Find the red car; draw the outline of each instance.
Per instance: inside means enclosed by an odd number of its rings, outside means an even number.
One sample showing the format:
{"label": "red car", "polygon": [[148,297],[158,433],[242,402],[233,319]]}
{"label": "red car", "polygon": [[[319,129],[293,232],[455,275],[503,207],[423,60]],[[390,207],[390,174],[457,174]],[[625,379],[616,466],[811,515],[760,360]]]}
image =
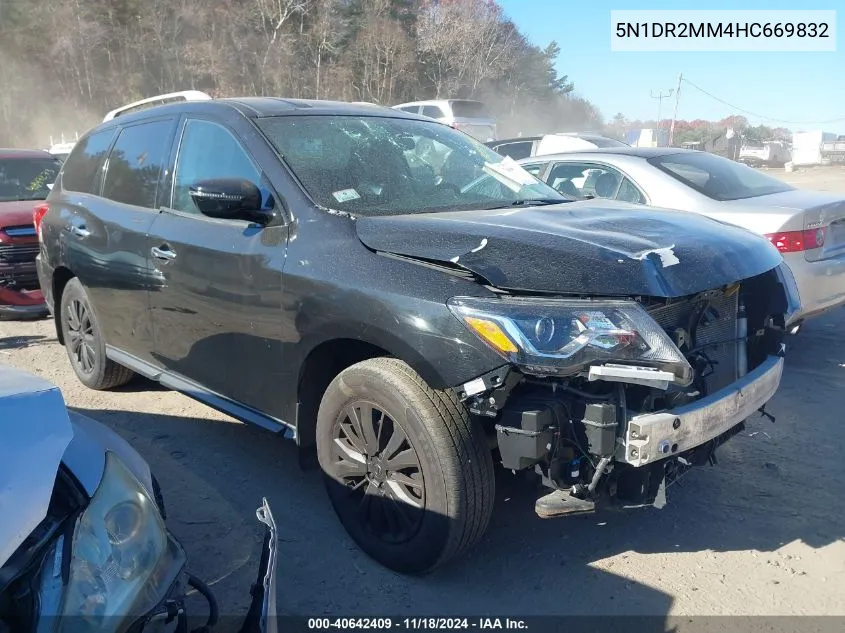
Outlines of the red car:
{"label": "red car", "polygon": [[38,282],[35,266],[35,260],[39,246],[33,222],[33,211],[38,202],[45,199],[61,168],[61,162],[45,151],[30,150],[0,149],[0,319],[38,317],[46,314],[47,310]]}

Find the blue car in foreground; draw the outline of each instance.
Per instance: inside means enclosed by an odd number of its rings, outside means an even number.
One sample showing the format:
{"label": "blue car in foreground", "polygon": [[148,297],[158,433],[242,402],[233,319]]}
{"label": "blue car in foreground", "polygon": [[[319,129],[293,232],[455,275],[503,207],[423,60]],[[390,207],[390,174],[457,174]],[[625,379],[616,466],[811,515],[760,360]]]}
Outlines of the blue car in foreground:
{"label": "blue car in foreground", "polygon": [[[157,484],[143,458],[119,435],[91,419],[67,409],[59,389],[44,379],[0,365],[0,632],[122,631],[188,631],[189,620],[183,600],[190,586],[208,599],[209,615],[203,627],[213,626],[218,617],[214,596],[203,582],[186,571],[186,552],[166,527],[164,506]],[[252,588],[252,605],[240,629],[241,633],[273,633],[275,629],[275,575],[277,538],[272,515],[265,499],[256,514],[267,527],[257,583]]]}

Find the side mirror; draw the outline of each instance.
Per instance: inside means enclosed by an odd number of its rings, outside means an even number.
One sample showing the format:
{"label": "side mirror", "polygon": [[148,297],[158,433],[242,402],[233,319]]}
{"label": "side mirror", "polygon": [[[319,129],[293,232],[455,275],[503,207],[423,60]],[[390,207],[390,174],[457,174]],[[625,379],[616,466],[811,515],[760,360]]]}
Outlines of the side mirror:
{"label": "side mirror", "polygon": [[275,217],[274,211],[262,208],[262,195],[257,185],[245,179],[233,178],[218,178],[197,181],[189,187],[189,192],[192,199],[202,213],[210,217],[225,219],[242,219],[262,224],[266,224]]}

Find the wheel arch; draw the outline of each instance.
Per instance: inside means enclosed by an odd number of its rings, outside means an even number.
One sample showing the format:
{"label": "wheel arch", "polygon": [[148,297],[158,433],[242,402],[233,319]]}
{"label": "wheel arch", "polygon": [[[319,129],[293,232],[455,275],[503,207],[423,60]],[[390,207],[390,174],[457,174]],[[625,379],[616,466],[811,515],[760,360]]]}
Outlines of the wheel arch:
{"label": "wheel arch", "polygon": [[394,336],[371,329],[367,338],[340,335],[322,340],[312,346],[300,365],[297,383],[297,407],[296,418],[297,440],[301,448],[314,448],[316,439],[315,435],[317,412],[326,389],[333,379],[345,369],[359,362],[379,357],[393,357],[405,362],[433,388],[445,388],[442,377],[432,364],[427,361],[419,352]]}

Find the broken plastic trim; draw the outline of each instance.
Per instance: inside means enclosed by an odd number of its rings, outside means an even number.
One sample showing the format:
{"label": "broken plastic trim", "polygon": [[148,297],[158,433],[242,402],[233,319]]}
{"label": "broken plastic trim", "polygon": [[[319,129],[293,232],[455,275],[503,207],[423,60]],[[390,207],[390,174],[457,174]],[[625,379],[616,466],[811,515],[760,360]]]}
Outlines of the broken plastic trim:
{"label": "broken plastic trim", "polygon": [[642,385],[663,390],[668,389],[669,384],[675,381],[675,377],[673,373],[650,367],[628,365],[606,364],[605,365],[591,366],[588,373],[588,381],[602,380],[610,382],[617,382]]}

